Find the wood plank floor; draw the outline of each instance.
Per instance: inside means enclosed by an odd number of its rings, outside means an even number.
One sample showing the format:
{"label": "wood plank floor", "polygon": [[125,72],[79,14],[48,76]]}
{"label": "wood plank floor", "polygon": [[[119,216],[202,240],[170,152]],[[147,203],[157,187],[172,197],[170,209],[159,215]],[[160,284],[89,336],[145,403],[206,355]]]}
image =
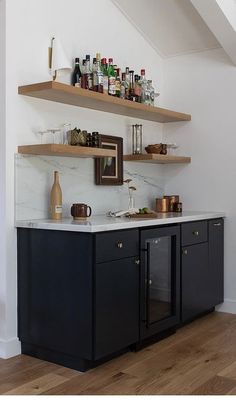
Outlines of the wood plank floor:
{"label": "wood plank floor", "polygon": [[0,394],[43,395],[182,395],[186,394],[199,395],[236,395],[236,315],[220,313],[213,313],[179,330],[176,334],[137,353],[129,352],[111,361],[85,373],[82,373],[47,362],[23,355],[6,360],[0,359]]}

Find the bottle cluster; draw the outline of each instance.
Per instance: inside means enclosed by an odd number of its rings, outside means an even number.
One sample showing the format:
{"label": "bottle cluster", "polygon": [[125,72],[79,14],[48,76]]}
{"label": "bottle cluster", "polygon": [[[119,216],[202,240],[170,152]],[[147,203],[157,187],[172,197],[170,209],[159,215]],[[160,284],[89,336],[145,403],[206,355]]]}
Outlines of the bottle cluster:
{"label": "bottle cluster", "polygon": [[101,58],[101,54],[97,53],[91,64],[90,55],[86,55],[85,59],[83,59],[81,63],[79,58],[75,58],[75,67],[72,76],[72,85],[78,87],[109,95],[115,97],[149,105],[154,106],[155,91],[152,85],[152,80],[147,80],[145,74],[145,69],[142,69],[140,75],[136,74],[126,66],[125,73],[113,63],[113,59],[109,57],[108,62],[106,58]]}

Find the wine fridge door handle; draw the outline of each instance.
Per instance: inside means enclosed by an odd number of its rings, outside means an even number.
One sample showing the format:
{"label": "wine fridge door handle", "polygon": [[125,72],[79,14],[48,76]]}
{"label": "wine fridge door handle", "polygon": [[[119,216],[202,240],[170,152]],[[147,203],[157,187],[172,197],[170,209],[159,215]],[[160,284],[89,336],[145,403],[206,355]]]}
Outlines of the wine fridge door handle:
{"label": "wine fridge door handle", "polygon": [[150,275],[150,243],[147,243],[147,269],[146,288],[146,324],[147,328],[149,328],[150,322],[150,312],[149,314],[150,308],[150,282],[151,284]]}

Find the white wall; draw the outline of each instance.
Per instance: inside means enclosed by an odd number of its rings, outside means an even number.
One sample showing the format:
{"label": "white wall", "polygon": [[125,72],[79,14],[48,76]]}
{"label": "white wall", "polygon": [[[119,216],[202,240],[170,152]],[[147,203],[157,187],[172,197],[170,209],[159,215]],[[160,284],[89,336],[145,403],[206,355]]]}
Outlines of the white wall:
{"label": "white wall", "polygon": [[164,64],[165,84],[165,105],[188,112],[192,114],[192,122],[183,125],[169,124],[165,128],[165,135],[168,140],[173,140],[181,145],[179,153],[192,156],[192,163],[186,167],[182,166],[165,169],[166,181],[166,193],[180,193],[185,209],[221,211],[225,211],[227,215],[225,222],[225,301],[222,310],[236,311],[236,197],[235,189],[236,169],[235,161],[236,151],[236,114],[235,109],[236,87],[236,68],[231,63],[222,49],[212,50],[212,51],[184,56],[167,60]]}
{"label": "white wall", "polygon": [[1,0],[0,3],[0,93],[1,91],[0,100],[0,229],[1,233],[0,248],[0,312],[0,318],[4,318],[4,322],[0,323],[0,336],[4,336],[5,332],[4,325],[5,320],[6,322],[5,298],[6,292],[5,287],[6,283],[5,278],[5,251],[6,247],[5,238],[5,78],[6,74],[5,69],[5,44],[6,40],[5,33],[5,0]]}
{"label": "white wall", "polygon": [[[47,128],[67,122],[75,123],[82,128],[91,131],[97,130],[106,134],[122,136],[125,141],[125,151],[129,149],[128,144],[129,126],[133,123],[132,119],[99,112],[81,109],[23,97],[16,94],[18,85],[26,84],[48,80],[49,76],[47,66],[47,49],[52,35],[59,37],[69,57],[83,56],[87,53],[93,55],[99,51],[104,56],[111,57],[123,68],[127,65],[138,71],[145,66],[148,75],[161,90],[162,84],[162,61],[148,44],[109,0],[90,0],[89,4],[85,4],[83,0],[43,0],[39,1],[25,0],[7,0],[6,32],[7,41],[6,72],[6,92],[7,96],[6,113],[6,168],[5,172],[7,188],[4,212],[6,209],[6,242],[1,250],[0,259],[6,249],[6,276],[1,273],[0,292],[1,312],[6,314],[0,317],[0,356],[6,357],[20,350],[17,345],[16,310],[16,232],[14,228],[14,155],[18,144],[24,144],[37,143],[39,139],[35,133],[40,128]],[[149,122],[139,121],[143,124],[147,142],[158,142],[162,136],[162,129],[160,125]],[[162,175],[162,169],[155,166],[149,169],[150,176],[159,179]],[[76,177],[71,177],[71,182],[77,182]],[[79,165],[75,158],[74,164]]]}

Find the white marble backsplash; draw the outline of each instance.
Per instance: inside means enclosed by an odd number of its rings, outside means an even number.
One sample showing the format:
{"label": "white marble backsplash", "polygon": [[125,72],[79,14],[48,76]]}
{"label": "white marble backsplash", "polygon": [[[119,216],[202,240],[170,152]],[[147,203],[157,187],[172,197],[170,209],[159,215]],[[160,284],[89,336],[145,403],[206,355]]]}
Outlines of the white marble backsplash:
{"label": "white marble backsplash", "polygon": [[[15,155],[15,176],[16,180],[15,199],[16,204],[15,211],[16,220],[39,219],[48,218],[49,214],[49,196],[53,181],[53,173],[55,170],[59,171],[63,197],[63,217],[70,217],[70,208],[72,203],[83,202],[91,206],[93,213],[97,215],[105,213],[110,210],[114,211],[127,208],[128,204],[128,194],[126,185],[120,186],[96,186],[94,180],[94,159],[79,158],[40,156],[31,156]],[[124,165],[124,179],[129,178],[133,179],[132,185],[136,187],[135,198],[135,206],[140,207],[147,206],[154,209],[155,203],[155,198],[162,196],[164,193],[164,185],[163,168],[159,165],[139,163],[134,163],[126,162]]]}

